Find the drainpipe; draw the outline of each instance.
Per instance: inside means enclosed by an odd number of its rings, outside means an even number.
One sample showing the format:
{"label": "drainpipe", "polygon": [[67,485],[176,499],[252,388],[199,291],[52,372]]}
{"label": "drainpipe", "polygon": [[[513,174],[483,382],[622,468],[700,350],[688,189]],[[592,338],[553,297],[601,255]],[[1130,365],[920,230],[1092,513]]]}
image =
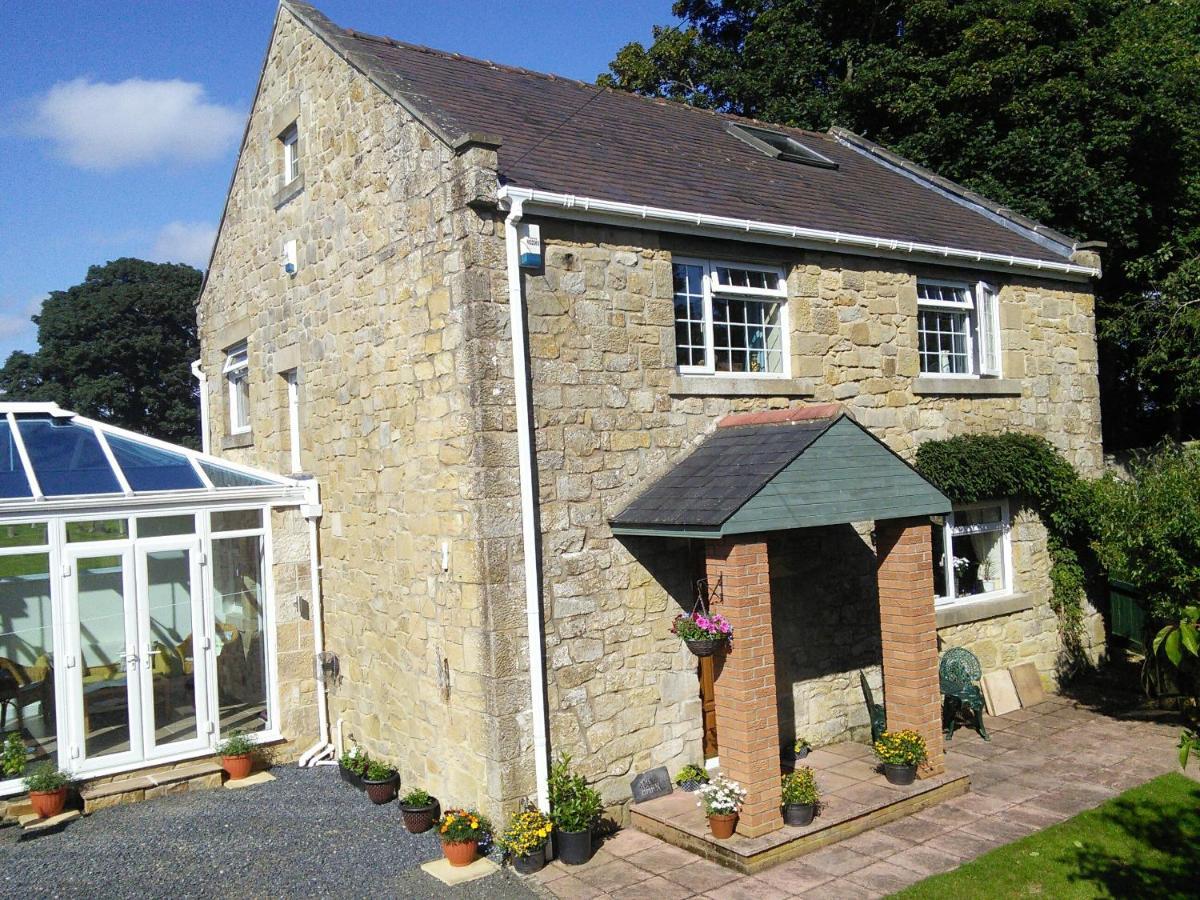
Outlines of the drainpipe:
{"label": "drainpipe", "polygon": [[202,453],[210,454],[209,415],[209,400],[207,383],[208,379],[201,367],[201,360],[197,359],[191,363],[191,373],[198,380],[200,396],[201,430]]}
{"label": "drainpipe", "polygon": [[[309,495],[306,503],[301,506],[301,511],[308,524],[309,532],[311,615],[313,626],[314,658],[315,665],[320,665],[319,659],[324,650],[323,620],[318,525],[323,511],[319,501],[319,485],[314,479],[305,483]],[[327,693],[324,681],[317,681],[318,741],[302,754],[298,762],[299,767],[314,766],[326,761],[326,757],[333,756],[336,747],[330,742]]]}
{"label": "drainpipe", "polygon": [[519,255],[518,224],[522,218],[523,202],[519,199],[512,199],[505,222],[506,253],[513,366],[514,396],[516,407],[523,552],[529,658],[529,671],[537,804],[545,812],[549,812],[548,779],[548,747],[546,723],[547,711],[544,682],[544,649],[538,564],[538,538],[535,521],[536,485],[533,478],[532,433],[528,374],[525,352],[526,340]]}

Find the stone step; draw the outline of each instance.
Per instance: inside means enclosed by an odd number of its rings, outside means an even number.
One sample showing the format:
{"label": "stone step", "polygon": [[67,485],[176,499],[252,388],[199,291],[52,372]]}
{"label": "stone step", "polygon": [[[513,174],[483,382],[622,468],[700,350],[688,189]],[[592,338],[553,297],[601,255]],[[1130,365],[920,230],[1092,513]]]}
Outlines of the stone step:
{"label": "stone step", "polygon": [[32,812],[19,817],[18,821],[22,829],[22,838],[28,837],[59,830],[69,822],[80,817],[82,813],[77,809],[69,809],[57,815],[42,819]]}
{"label": "stone step", "polygon": [[219,787],[222,783],[222,768],[218,762],[210,759],[187,764],[170,770],[146,773],[131,773],[128,777],[82,787],[79,792],[84,804],[83,814],[88,815],[99,810],[114,806],[142,801],[165,795]]}

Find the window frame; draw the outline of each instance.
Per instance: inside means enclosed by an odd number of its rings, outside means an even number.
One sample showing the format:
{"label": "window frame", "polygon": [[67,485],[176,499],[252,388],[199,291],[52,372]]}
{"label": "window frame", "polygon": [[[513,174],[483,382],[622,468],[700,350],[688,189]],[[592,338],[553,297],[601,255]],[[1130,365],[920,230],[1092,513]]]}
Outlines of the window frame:
{"label": "window frame", "polygon": [[290,184],[300,177],[300,160],[298,128],[298,121],[293,121],[280,133],[278,138],[282,146],[283,152],[283,181],[285,186]]}
{"label": "window frame", "polygon": [[[673,256],[671,261],[673,281],[675,266],[694,266],[702,269],[701,286],[705,365],[680,365],[676,356],[676,369],[680,376],[707,376],[774,380],[791,378],[789,296],[786,275],[782,266],[722,259]],[[782,341],[781,352],[781,372],[756,372],[718,371],[715,366],[716,352],[714,339],[713,296],[720,296],[778,302],[780,312],[779,325]],[[722,285],[717,282],[716,270],[721,268],[736,269],[766,273],[777,277],[776,288],[770,289]],[[679,344],[672,339],[677,354]],[[672,303],[676,293],[672,289]]]}
{"label": "window frame", "polygon": [[[952,511],[943,517],[943,524],[933,526],[942,529],[942,561],[946,595],[935,595],[935,608],[942,609],[1009,596],[1015,593],[1015,574],[1013,563],[1010,509],[1008,497],[955,505]],[[959,596],[952,565],[948,565],[945,556],[953,556],[953,536],[987,532],[999,532],[1001,536],[1002,563],[1005,575],[1003,587],[999,590]],[[954,525],[955,514],[990,507],[1000,507],[1000,522],[996,524],[976,525]],[[934,564],[938,563],[935,552]]]}
{"label": "window frame", "polygon": [[[248,342],[243,340],[226,349],[226,360],[222,370],[227,386],[227,400],[229,433],[233,435],[248,434],[252,431],[250,411],[249,374],[249,359]],[[243,400],[239,404],[239,392]],[[243,419],[238,419],[240,411]]]}
{"label": "window frame", "polygon": [[[1002,346],[999,316],[999,289],[991,283],[982,280],[974,282],[920,277],[916,279],[917,289],[917,344],[919,377],[958,379],[1002,378]],[[965,336],[968,372],[927,371],[923,367],[923,355],[921,351],[921,314],[925,311],[948,311],[966,314]],[[959,290],[966,298],[966,302],[923,299],[920,295],[921,285]]]}

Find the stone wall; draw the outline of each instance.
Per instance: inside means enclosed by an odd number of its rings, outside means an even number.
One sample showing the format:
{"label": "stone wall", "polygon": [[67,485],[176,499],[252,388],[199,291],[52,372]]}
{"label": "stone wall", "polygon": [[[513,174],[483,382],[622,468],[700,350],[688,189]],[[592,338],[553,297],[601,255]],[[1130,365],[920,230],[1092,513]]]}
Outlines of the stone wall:
{"label": "stone wall", "polygon": [[277,749],[276,756],[281,760],[295,758],[317,740],[316,686],[314,679],[311,576],[308,540],[308,526],[297,506],[274,509],[270,518],[271,552],[276,642],[276,666],[278,686],[279,728],[289,741],[288,747]]}

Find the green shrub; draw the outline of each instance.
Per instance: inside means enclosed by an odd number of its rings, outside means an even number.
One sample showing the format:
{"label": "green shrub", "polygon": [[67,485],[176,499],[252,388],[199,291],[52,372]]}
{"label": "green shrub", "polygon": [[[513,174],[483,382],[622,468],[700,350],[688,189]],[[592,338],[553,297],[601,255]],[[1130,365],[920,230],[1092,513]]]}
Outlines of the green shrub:
{"label": "green shrub", "polygon": [[681,768],[674,778],[674,782],[677,786],[690,781],[705,783],[709,781],[708,771],[701,766],[694,764],[687,764]]}
{"label": "green shrub", "polygon": [[29,775],[24,778],[24,787],[31,792],[48,792],[55,791],[68,786],[71,782],[70,775],[58,769],[50,762],[46,762],[34,769]]}
{"label": "green shrub", "polygon": [[12,732],[5,739],[2,752],[0,756],[0,770],[6,778],[12,778],[20,776],[24,772],[27,762],[27,751],[23,741],[17,732]]}
{"label": "green shrub", "polygon": [[248,755],[254,752],[257,746],[245,733],[239,730],[235,730],[217,744],[216,749],[217,754],[224,757],[232,757]]}
{"label": "green shrub", "polygon": [[816,784],[814,771],[808,767],[802,767],[782,777],[782,801],[784,805],[795,804],[816,804],[819,799],[819,792]]}
{"label": "green shrub", "polygon": [[417,788],[410,791],[400,798],[399,802],[402,807],[419,808],[424,808],[432,805],[434,801],[432,796],[423,789]]}
{"label": "green shrub", "polygon": [[365,779],[372,782],[386,781],[393,777],[396,773],[396,769],[388,764],[375,760],[371,760],[366,770]]}
{"label": "green shrub", "polygon": [[564,832],[580,832],[590,829],[599,818],[603,808],[601,794],[589,787],[584,776],[573,773],[570,768],[571,757],[564,753],[551,767],[549,778],[549,797],[551,809],[550,816],[555,826]]}
{"label": "green shrub", "polygon": [[339,760],[341,767],[357,775],[362,776],[366,771],[370,763],[368,755],[361,747],[355,745],[343,753]]}

